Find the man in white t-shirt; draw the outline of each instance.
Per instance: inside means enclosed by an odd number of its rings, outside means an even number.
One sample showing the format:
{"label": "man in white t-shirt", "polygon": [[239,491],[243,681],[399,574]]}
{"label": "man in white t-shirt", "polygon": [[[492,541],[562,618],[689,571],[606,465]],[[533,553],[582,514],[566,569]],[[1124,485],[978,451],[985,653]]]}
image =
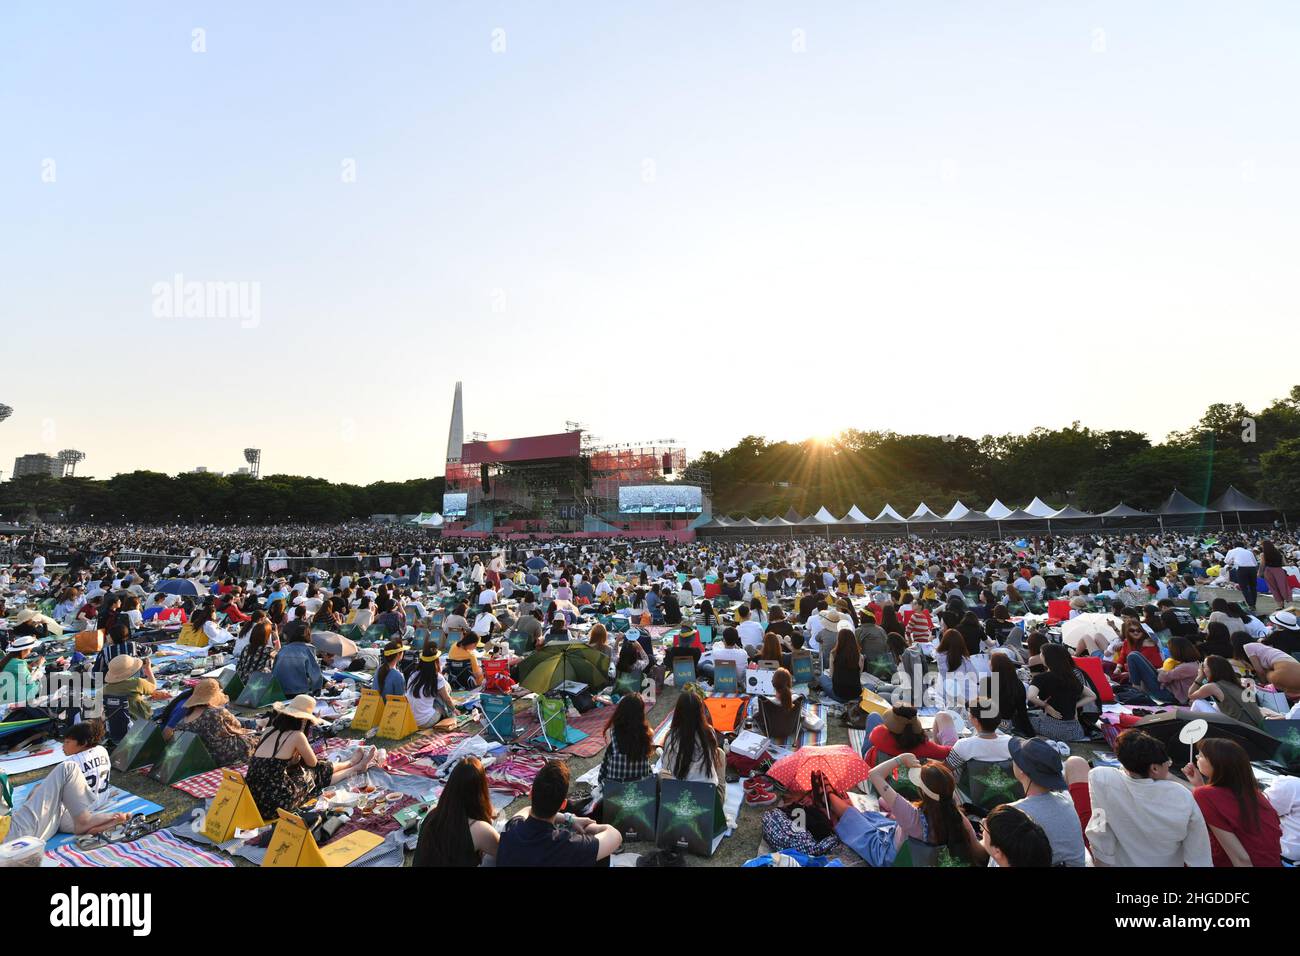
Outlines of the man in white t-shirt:
{"label": "man in white t-shirt", "polygon": [[750,618],[750,611],[747,605],[741,604],[736,609],[737,622],[736,629],[740,637],[742,645],[747,651],[751,649],[756,653],[762,648],[764,636],[764,630],[761,624]]}
{"label": "man in white t-shirt", "polygon": [[1239,544],[1228,551],[1224,560],[1225,566],[1230,569],[1231,578],[1241,589],[1244,601],[1254,610],[1257,602],[1258,559],[1250,549]]}
{"label": "man in white t-shirt", "polygon": [[1009,744],[1011,737],[999,731],[1001,716],[991,702],[983,709],[973,709],[971,716],[977,734],[958,740],[952,747],[947,758],[948,765],[960,780],[964,764],[970,761],[998,762],[1010,760]]}
{"label": "man in white t-shirt", "polygon": [[1094,767],[1087,776],[1092,813],[1085,832],[1096,864],[1123,867],[1212,867],[1211,849],[1208,828],[1191,791],[1169,776],[1170,759],[1163,743],[1136,727],[1121,734],[1114,750],[1124,768]]}

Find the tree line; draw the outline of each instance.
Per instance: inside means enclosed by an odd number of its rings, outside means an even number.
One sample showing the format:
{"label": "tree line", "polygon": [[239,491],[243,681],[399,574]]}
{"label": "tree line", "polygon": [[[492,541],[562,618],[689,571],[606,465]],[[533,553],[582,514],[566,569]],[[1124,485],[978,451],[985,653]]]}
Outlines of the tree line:
{"label": "tree line", "polygon": [[872,518],[887,503],[909,510],[922,500],[942,516],[957,500],[980,511],[997,499],[1014,509],[1039,496],[1058,507],[1068,503],[1089,511],[1106,510],[1120,502],[1145,510],[1157,506],[1176,488],[1204,505],[1231,485],[1282,510],[1300,512],[1300,386],[1294,386],[1288,395],[1255,412],[1238,403],[1211,403],[1195,425],[1154,444],[1145,433],[1129,430],[1094,430],[1077,422],[1060,429],[1037,428],[1027,434],[987,435],[977,438],[848,429],[828,441],[772,442],[751,434],[726,450],[704,453],[692,462],[710,473],[715,514],[780,517],[791,508],[803,516],[825,506],[839,518],[855,503]]}
{"label": "tree line", "polygon": [[12,521],[22,521],[36,514],[43,518],[82,522],[173,522],[223,524],[296,523],[338,523],[375,514],[410,514],[441,511],[444,477],[376,482],[363,486],[310,477],[275,474],[256,479],[246,475],[221,476],[210,473],[184,473],[173,475],[144,470],[119,474],[105,480],[77,477],[57,479],[46,476],[29,476],[0,484],[0,514]]}

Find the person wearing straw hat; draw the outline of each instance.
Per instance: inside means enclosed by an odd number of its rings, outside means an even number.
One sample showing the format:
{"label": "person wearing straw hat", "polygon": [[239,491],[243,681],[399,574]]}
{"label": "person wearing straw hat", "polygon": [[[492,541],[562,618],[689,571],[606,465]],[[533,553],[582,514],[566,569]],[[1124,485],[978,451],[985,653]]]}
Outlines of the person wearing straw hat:
{"label": "person wearing straw hat", "polygon": [[247,763],[257,744],[255,722],[244,723],[226,709],[229,699],[214,678],[202,678],[195,686],[190,696],[184,703],[186,714],[179,722],[176,729],[194,733],[199,736],[218,766],[229,766]]}
{"label": "person wearing straw hat", "polygon": [[124,697],[129,699],[128,712],[133,719],[150,719],[153,713],[148,700],[159,694],[156,685],[141,674],[143,663],[140,659],[128,654],[122,654],[112,659],[105,675],[104,694],[108,696]]}
{"label": "person wearing straw hat", "polygon": [[23,635],[11,641],[6,652],[0,660],[0,704],[22,705],[36,696],[39,692],[39,683],[31,676],[31,665],[37,662],[31,657],[40,642],[33,636]]}
{"label": "person wearing straw hat", "polygon": [[246,783],[263,819],[274,819],[278,809],[294,812],[317,797],[330,785],[366,770],[375,763],[375,747],[359,747],[349,762],[320,760],[312,749],[306,733],[308,725],[320,725],[326,722],[315,715],[316,699],[303,693],[288,701],[277,702],[272,705],[274,712],[268,729],[257,745],[248,763]]}

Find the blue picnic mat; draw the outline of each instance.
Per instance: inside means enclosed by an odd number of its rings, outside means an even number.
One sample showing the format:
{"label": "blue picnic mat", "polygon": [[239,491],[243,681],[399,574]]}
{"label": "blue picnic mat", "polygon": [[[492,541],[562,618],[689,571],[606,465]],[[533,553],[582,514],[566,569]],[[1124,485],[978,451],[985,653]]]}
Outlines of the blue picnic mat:
{"label": "blue picnic mat", "polygon": [[[113,786],[110,786],[95,807],[94,813],[108,813],[117,812],[150,815],[164,810],[162,806]],[[58,832],[46,841],[46,849],[50,850],[70,843],[76,839],[74,834]],[[32,790],[40,781],[31,782],[14,788],[14,808],[21,806]]]}

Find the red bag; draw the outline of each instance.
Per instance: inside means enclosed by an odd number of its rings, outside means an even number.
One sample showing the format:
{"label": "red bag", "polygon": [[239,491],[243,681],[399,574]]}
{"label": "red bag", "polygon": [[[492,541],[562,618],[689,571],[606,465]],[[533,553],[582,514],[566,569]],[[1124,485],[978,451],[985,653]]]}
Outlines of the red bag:
{"label": "red bag", "polygon": [[483,663],[484,681],[484,690],[491,693],[508,694],[516,683],[509,673],[509,661],[505,659],[489,659]]}

